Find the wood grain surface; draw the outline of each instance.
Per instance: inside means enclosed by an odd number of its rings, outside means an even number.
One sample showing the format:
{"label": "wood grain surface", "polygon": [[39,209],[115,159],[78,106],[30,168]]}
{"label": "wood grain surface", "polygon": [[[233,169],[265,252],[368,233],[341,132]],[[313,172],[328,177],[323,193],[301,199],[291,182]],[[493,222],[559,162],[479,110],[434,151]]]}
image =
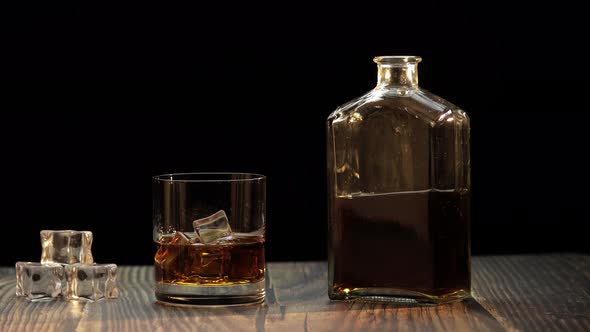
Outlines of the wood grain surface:
{"label": "wood grain surface", "polygon": [[33,303],[15,296],[14,268],[0,268],[0,331],[265,331],[478,331],[497,331],[510,330],[537,331],[590,330],[590,260],[588,256],[576,255],[546,255],[542,256],[509,256],[475,257],[473,261],[473,284],[474,298],[460,303],[426,307],[396,306],[388,304],[353,302],[331,302],[327,295],[327,264],[323,262],[310,262],[268,263],[267,296],[265,304],[231,307],[180,307],[157,304],[152,290],[153,268],[145,266],[119,267],[120,299],[98,301],[94,303],[58,300],[49,302]]}
{"label": "wood grain surface", "polygon": [[563,255],[554,255],[500,256],[478,257],[473,260],[472,273],[474,298],[506,327],[510,327],[525,331],[590,331],[590,256],[573,254]]}

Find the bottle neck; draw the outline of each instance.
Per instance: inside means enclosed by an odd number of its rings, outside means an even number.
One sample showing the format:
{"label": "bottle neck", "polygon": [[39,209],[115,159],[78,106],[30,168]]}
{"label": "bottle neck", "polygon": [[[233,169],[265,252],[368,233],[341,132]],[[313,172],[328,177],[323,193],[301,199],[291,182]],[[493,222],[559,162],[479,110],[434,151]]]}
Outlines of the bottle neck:
{"label": "bottle neck", "polygon": [[392,87],[417,88],[418,86],[418,78],[417,63],[413,63],[395,64],[395,65],[379,63],[378,66],[378,82],[376,88],[380,89]]}

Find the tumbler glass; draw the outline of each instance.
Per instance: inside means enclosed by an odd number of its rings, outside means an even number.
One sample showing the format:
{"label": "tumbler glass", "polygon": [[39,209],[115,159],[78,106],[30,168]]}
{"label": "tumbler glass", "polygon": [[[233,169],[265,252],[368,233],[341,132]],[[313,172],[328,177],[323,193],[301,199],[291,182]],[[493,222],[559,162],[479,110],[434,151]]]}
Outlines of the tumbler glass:
{"label": "tumbler glass", "polygon": [[157,247],[155,258],[155,293],[158,301],[180,304],[205,305],[230,305],[264,301],[265,291],[265,213],[266,177],[258,174],[240,173],[180,173],[160,175],[153,177],[153,239]]}

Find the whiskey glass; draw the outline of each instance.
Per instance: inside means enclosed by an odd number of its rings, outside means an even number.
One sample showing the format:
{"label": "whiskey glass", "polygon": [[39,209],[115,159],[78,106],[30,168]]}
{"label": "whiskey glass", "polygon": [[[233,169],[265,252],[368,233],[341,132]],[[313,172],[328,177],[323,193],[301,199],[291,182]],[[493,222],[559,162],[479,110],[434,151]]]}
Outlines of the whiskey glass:
{"label": "whiskey glass", "polygon": [[258,174],[242,173],[179,173],[153,176],[153,240],[157,247],[154,259],[155,269],[155,294],[158,301],[168,303],[194,305],[231,305],[260,302],[264,301],[265,289],[265,241],[266,177]]}

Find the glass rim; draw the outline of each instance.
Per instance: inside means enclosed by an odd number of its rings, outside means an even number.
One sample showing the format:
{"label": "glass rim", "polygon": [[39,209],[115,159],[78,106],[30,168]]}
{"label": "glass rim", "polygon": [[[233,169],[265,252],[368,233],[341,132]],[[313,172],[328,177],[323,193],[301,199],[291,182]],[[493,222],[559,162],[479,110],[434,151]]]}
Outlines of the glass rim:
{"label": "glass rim", "polygon": [[[265,180],[267,176],[255,173],[233,172],[184,172],[182,173],[170,173],[153,176],[151,178],[155,181],[182,183],[227,182],[245,182]],[[229,176],[235,176],[236,175],[244,176],[244,178],[240,178],[234,179]],[[175,177],[187,177],[185,178],[173,178]],[[201,176],[204,178],[197,178]],[[210,176],[210,178],[206,177]]]}

